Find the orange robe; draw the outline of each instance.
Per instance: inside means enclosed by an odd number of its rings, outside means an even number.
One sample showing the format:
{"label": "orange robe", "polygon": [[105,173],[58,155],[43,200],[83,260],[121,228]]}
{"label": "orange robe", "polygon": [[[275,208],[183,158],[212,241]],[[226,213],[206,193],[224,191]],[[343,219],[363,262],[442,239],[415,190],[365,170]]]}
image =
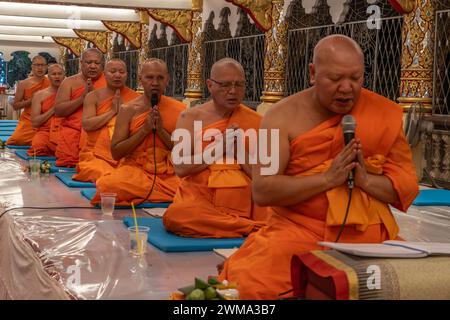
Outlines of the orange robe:
{"label": "orange robe", "polygon": [[[14,132],[11,136],[6,142],[7,145],[31,145],[31,143],[36,131],[32,126],[31,121],[31,105],[23,109],[19,119],[19,121],[16,128]],[[23,100],[27,100],[31,98],[37,91],[47,88],[50,84],[50,82],[46,76],[45,76],[41,82],[35,84],[29,88],[24,90],[24,95]]]}
{"label": "orange robe", "polygon": [[[76,167],[77,172],[72,178],[79,181],[94,182],[101,176],[117,167],[118,162],[112,158],[111,151],[111,139],[115,124],[116,118],[115,116],[104,126],[94,131],[86,132],[87,136],[85,145],[82,148],[79,155],[79,161]],[[101,115],[111,110],[113,95],[99,104],[96,111],[97,116]],[[140,94],[126,87],[121,90],[122,103],[125,103],[139,96]]]}
{"label": "orange robe", "polygon": [[[51,125],[54,116],[52,116],[44,123],[39,127],[37,131],[32,140],[32,146],[27,152],[30,157],[34,155],[39,156],[53,156],[55,150],[49,142],[50,133]],[[45,98],[41,103],[41,114],[46,112],[53,107],[55,100],[56,96],[56,92]]]}
{"label": "orange robe", "polygon": [[[151,132],[145,139],[132,153],[121,159],[119,165],[114,171],[107,173],[99,178],[96,182],[97,192],[91,203],[94,204],[99,203],[101,192],[112,192],[117,194],[116,200],[116,204],[121,205],[129,205],[133,201],[135,205],[145,200],[148,202],[171,202],[179,184],[179,178],[174,174],[173,165],[171,161],[171,152],[160,139],[156,134],[156,145],[153,144],[153,133]],[[164,129],[170,134],[175,130],[177,120],[179,115],[186,107],[184,104],[176,100],[162,95],[158,107],[163,123]],[[135,134],[144,124],[150,111],[141,114],[134,118],[130,124],[130,135]],[[156,154],[156,179],[150,197],[146,199],[153,183],[155,166],[154,159]]]}
{"label": "orange robe", "polygon": [[[57,166],[68,167],[73,167],[78,163],[80,147],[84,142],[80,140],[81,134],[82,122],[83,104],[81,104],[74,113],[62,119],[59,128],[59,133],[57,146],[55,154],[57,158],[56,163]],[[85,92],[85,85],[72,91],[71,94],[70,100],[74,100],[80,97]],[[101,77],[94,82],[94,88],[99,89],[106,86],[106,82],[103,73]]]}
{"label": "orange robe", "polygon": [[[167,230],[179,235],[189,237],[206,237],[219,238],[242,237],[247,235],[265,225],[268,215],[268,209],[257,206],[252,200],[251,189],[251,180],[246,174],[238,163],[227,164],[222,160],[223,164],[212,164],[205,170],[182,179],[181,183],[174,198],[174,202],[166,211],[163,217],[163,222]],[[241,105],[235,110],[230,118],[222,120],[203,128],[203,132],[211,127],[223,132],[232,123],[237,123],[241,129],[245,130],[249,129],[258,130],[261,119],[260,115],[247,107]],[[209,142],[203,142],[203,151]],[[246,148],[248,152],[248,142]]]}
{"label": "orange robe", "polygon": [[[324,248],[317,245],[317,241],[335,241],[337,235],[344,218],[348,197],[346,184],[319,194],[305,201],[289,207],[272,207],[272,215],[267,226],[260,229],[257,233],[250,235],[242,247],[225,262],[223,270],[219,278],[239,283],[240,298],[245,299],[278,299],[278,295],[291,289],[290,262],[293,254],[297,254],[305,251]],[[363,89],[359,100],[350,113],[356,118],[356,137],[361,139],[368,172],[383,174],[389,178],[400,199],[399,203],[392,204],[399,209],[405,212],[418,193],[418,184],[410,150],[402,129],[402,109],[391,101],[367,90]],[[343,135],[340,123],[343,115],[337,115],[291,141],[290,148],[290,159],[285,174],[294,176],[299,175],[308,175],[324,171],[328,168],[331,162],[344,147]],[[388,206],[355,187],[353,194],[347,222],[339,242],[354,242],[375,243],[397,238],[398,228]]]}

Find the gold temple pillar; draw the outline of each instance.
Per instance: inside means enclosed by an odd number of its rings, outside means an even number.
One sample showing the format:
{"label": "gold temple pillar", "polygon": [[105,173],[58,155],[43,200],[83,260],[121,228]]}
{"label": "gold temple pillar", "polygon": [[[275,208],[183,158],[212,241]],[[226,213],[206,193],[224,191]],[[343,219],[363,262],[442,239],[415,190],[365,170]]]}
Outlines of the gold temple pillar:
{"label": "gold temple pillar", "polygon": [[264,114],[269,107],[274,103],[282,99],[285,94],[285,65],[287,58],[287,33],[288,27],[287,22],[285,19],[284,4],[284,0],[272,0],[272,8],[271,15],[272,27],[265,34],[265,47],[264,70],[264,88],[263,95],[261,98],[262,102],[257,109],[258,112]]}
{"label": "gold temple pillar", "polygon": [[186,99],[183,102],[190,108],[193,104],[193,103],[199,100],[203,97],[203,74],[202,69],[204,58],[204,35],[202,29],[202,22],[203,0],[192,0],[192,13],[191,34],[192,36],[188,51],[188,63],[187,86],[185,94]]}
{"label": "gold temple pillar", "polygon": [[404,15],[403,21],[402,38],[402,46],[400,86],[400,91],[398,101],[406,110],[414,103],[421,102],[427,112],[431,112],[432,108],[433,86],[433,74],[435,19],[435,15],[434,0],[407,0],[404,2],[413,8],[411,12]]}
{"label": "gold temple pillar", "polygon": [[[148,59],[150,50],[149,45],[148,38],[149,40],[149,15],[147,11],[141,10],[140,13],[141,35],[140,37],[141,43],[139,54],[138,71],[138,75],[140,74],[141,68],[146,59]],[[141,83],[138,77],[138,86],[137,90],[138,92],[143,93],[143,88]]]}

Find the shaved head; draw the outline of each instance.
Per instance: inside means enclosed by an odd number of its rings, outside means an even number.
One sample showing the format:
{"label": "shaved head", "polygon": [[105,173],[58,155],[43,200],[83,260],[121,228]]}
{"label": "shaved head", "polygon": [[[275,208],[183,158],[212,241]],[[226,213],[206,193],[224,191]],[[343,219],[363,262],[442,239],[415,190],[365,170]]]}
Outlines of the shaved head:
{"label": "shaved head", "polygon": [[113,63],[118,63],[122,64],[126,71],[127,69],[127,67],[124,61],[118,58],[114,58],[109,60],[108,60],[105,65],[105,69],[108,68],[109,65]]}
{"label": "shaved head", "polygon": [[36,60],[40,60],[46,63],[47,63],[47,62],[46,58],[40,55],[37,55],[33,57],[32,60],[33,64]]}
{"label": "shaved head", "polygon": [[81,60],[84,60],[86,56],[86,55],[93,54],[97,54],[103,61],[103,57],[104,57],[102,52],[96,48],[90,48],[83,51],[83,53],[81,55]]}
{"label": "shaved head", "polygon": [[155,64],[155,63],[160,65],[164,68],[166,73],[168,74],[168,68],[166,62],[160,59],[156,58],[152,58],[145,60],[142,66],[142,68],[143,70],[145,66]]}
{"label": "shaved head", "polygon": [[230,58],[223,58],[214,63],[212,67],[211,66],[210,77],[212,79],[218,78],[216,77],[223,72],[223,68],[232,67],[233,67],[239,70],[242,74],[243,75],[245,74],[244,70],[242,66],[239,62],[234,59]]}
{"label": "shaved head", "polygon": [[325,61],[326,61],[340,53],[344,52],[350,55],[355,55],[364,65],[364,55],[360,47],[357,42],[350,38],[344,35],[335,34],[326,37],[320,40],[317,44],[314,49],[313,64],[320,64]]}
{"label": "shaved head", "polygon": [[61,64],[55,63],[51,64],[48,67],[48,72],[49,72],[54,68],[58,68],[62,70],[63,71],[65,71],[64,67]]}

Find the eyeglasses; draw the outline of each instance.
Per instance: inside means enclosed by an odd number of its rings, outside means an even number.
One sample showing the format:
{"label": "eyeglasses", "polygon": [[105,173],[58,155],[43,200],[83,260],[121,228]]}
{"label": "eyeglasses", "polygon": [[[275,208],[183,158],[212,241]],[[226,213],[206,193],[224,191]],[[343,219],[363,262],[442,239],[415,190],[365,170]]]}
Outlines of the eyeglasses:
{"label": "eyeglasses", "polygon": [[46,64],[32,64],[32,66],[39,67],[45,67],[48,65]]}
{"label": "eyeglasses", "polygon": [[234,87],[236,89],[243,89],[245,86],[245,81],[231,81],[223,82],[217,81],[213,79],[209,79],[219,85],[220,88],[228,91],[229,90]]}

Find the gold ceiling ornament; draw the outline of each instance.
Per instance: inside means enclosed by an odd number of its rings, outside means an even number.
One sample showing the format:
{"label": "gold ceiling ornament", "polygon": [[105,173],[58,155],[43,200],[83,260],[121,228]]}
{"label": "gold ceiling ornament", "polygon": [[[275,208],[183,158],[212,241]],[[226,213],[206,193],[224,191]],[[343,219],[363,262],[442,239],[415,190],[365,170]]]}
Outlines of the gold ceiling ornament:
{"label": "gold ceiling ornament", "polygon": [[142,44],[141,39],[141,22],[126,22],[106,21],[102,21],[106,28],[119,34],[125,37],[133,46],[140,49]]}
{"label": "gold ceiling ornament", "polygon": [[398,12],[402,14],[407,14],[413,11],[416,5],[416,1],[414,0],[389,0],[389,2],[394,9]]}
{"label": "gold ceiling ornament", "polygon": [[271,11],[272,13],[272,0],[227,0],[225,1],[230,2],[240,7],[249,14],[255,23],[260,29],[264,31],[268,31],[272,26]]}
{"label": "gold ceiling ornament", "polygon": [[71,51],[76,57],[80,57],[81,54],[84,48],[83,47],[83,40],[79,38],[63,37],[52,37],[53,41],[58,44],[65,47]]}
{"label": "gold ceiling ornament", "polygon": [[81,38],[94,44],[96,48],[100,50],[103,54],[107,54],[108,50],[108,45],[109,41],[108,36],[109,31],[92,31],[78,30],[74,29],[73,31]]}
{"label": "gold ceiling ornament", "polygon": [[183,41],[188,42],[192,40],[191,26],[192,22],[192,10],[160,9],[147,9],[150,16],[154,19],[170,26],[174,29],[176,33],[180,36]]}
{"label": "gold ceiling ornament", "polygon": [[433,0],[416,0],[415,10],[404,16],[402,35],[401,72],[400,77],[400,95],[398,99],[399,103],[407,110],[414,102],[422,102],[426,110],[430,113],[432,108],[433,86],[433,71],[434,49],[435,45],[434,40],[435,27],[434,26],[434,11]]}

